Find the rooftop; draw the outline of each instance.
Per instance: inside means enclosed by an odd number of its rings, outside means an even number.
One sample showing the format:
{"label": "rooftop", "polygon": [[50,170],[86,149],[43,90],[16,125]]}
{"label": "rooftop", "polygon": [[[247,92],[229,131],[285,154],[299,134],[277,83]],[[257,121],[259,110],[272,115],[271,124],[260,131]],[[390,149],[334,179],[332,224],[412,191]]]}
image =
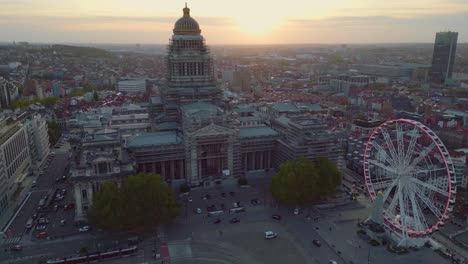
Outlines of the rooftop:
{"label": "rooftop", "polygon": [[299,111],[299,108],[295,105],[291,103],[277,103],[272,106],[272,108],[280,112],[295,111]]}
{"label": "rooftop", "polygon": [[174,131],[162,131],[159,132],[146,133],[129,138],[127,146],[130,148],[142,147],[147,146],[157,146],[162,145],[179,144],[183,141],[181,137]]}
{"label": "rooftop", "polygon": [[241,138],[254,137],[258,137],[275,136],[280,135],[276,131],[266,126],[261,126],[257,127],[244,127],[240,128],[240,134],[239,134]]}

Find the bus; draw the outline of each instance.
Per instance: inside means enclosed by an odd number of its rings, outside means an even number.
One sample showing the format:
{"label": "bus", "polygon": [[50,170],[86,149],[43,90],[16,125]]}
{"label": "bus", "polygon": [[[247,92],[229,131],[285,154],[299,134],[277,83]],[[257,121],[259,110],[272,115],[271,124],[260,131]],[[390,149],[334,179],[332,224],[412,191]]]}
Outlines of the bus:
{"label": "bus", "polygon": [[237,213],[244,212],[246,211],[245,207],[239,207],[235,208],[231,208],[230,210],[230,213]]}
{"label": "bus", "polygon": [[69,264],[86,263],[95,262],[103,260],[107,260],[124,257],[129,256],[136,254],[138,249],[137,246],[135,246],[120,249],[116,249],[103,252],[96,252],[90,253],[85,256],[77,256],[65,257],[52,260],[49,260],[45,263],[50,264]]}

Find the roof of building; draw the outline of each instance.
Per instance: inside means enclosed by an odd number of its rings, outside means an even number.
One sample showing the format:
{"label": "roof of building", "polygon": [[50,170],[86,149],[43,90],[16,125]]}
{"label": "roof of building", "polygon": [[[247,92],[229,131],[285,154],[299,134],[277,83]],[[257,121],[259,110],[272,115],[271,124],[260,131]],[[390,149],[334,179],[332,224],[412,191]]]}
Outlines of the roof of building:
{"label": "roof of building", "polygon": [[155,96],[150,98],[151,102],[151,104],[156,104],[154,105],[162,104],[162,101],[160,96]]}
{"label": "roof of building", "polygon": [[272,108],[280,112],[297,111],[299,111],[299,108],[295,105],[291,103],[277,103],[273,105]]}
{"label": "roof of building", "polygon": [[140,135],[134,136],[128,139],[128,144],[126,145],[130,148],[149,146],[169,145],[172,144],[179,144],[183,142],[182,138],[174,131],[161,131],[159,132],[145,133]]}
{"label": "roof of building", "polygon": [[159,123],[157,126],[158,129],[175,129],[179,128],[179,123],[175,122],[161,122],[163,123]]}
{"label": "roof of building", "polygon": [[182,106],[182,109],[186,114],[191,115],[198,115],[202,117],[216,116],[221,111],[218,106],[206,102],[199,101],[186,104]]}
{"label": "roof of building", "polygon": [[266,126],[260,126],[258,127],[244,127],[240,128],[239,135],[241,138],[254,137],[258,137],[275,136],[280,135],[276,131]]}
{"label": "roof of building", "polygon": [[201,30],[197,21],[190,16],[190,9],[189,9],[186,4],[183,10],[183,17],[177,20],[174,26],[173,33],[176,35],[197,35],[201,33]]}

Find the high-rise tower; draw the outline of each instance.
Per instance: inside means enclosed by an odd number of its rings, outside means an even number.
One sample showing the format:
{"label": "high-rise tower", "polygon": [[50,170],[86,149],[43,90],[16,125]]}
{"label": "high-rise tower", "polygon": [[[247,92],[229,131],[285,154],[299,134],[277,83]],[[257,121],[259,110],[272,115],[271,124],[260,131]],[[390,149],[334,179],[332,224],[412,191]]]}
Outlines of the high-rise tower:
{"label": "high-rise tower", "polygon": [[168,46],[167,65],[167,84],[162,89],[162,95],[165,102],[172,102],[179,105],[186,102],[197,101],[206,101],[215,103],[220,100],[221,90],[217,88],[214,76],[214,71],[213,62],[208,49],[205,44],[205,39],[201,34],[201,30],[197,21],[190,16],[190,9],[185,5],[182,17],[176,21],[173,31],[173,35]]}
{"label": "high-rise tower", "polygon": [[449,31],[447,32],[440,32],[436,33],[433,53],[432,64],[430,72],[430,81],[438,83],[445,83],[452,76],[452,72],[454,63],[457,44],[458,33]]}

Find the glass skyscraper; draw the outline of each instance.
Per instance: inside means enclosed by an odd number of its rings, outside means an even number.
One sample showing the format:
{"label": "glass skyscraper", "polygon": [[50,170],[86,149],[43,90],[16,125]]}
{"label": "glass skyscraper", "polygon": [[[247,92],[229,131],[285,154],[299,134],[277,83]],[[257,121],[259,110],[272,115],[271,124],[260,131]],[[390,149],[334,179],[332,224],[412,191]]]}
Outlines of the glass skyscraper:
{"label": "glass skyscraper", "polygon": [[430,81],[437,83],[444,83],[451,78],[455,57],[458,36],[458,32],[453,32],[450,31],[446,32],[440,32],[436,33],[433,53],[432,64],[430,74]]}

